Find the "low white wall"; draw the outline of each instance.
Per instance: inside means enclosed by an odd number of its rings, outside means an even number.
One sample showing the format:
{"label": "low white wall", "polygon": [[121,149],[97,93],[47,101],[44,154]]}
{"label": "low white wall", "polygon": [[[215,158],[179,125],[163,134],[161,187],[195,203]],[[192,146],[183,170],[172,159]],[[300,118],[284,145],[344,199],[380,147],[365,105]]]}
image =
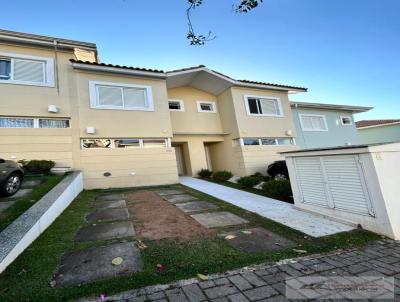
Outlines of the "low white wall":
{"label": "low white wall", "polygon": [[52,223],[70,204],[83,189],[83,180],[81,172],[75,172],[67,176],[40,200],[23,214],[4,230],[0,234],[0,273],[4,271],[37,237],[47,229]]}

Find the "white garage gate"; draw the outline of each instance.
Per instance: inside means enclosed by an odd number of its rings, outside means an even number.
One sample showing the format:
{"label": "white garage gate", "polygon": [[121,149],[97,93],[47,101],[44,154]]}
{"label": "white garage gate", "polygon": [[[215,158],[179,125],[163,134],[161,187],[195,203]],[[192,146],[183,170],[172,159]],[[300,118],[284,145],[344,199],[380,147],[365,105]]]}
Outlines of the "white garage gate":
{"label": "white garage gate", "polygon": [[348,155],[314,156],[295,157],[294,162],[295,174],[300,195],[300,200],[302,203],[325,207],[362,215],[371,216],[375,216],[366,184],[364,172],[359,156],[356,154]]}

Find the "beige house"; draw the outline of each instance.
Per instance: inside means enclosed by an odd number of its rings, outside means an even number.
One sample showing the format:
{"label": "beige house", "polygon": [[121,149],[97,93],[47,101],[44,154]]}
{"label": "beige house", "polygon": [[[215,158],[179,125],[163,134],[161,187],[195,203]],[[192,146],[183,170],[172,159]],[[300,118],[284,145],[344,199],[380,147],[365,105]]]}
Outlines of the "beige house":
{"label": "beige house", "polygon": [[280,158],[279,152],[297,149],[295,141],[296,134],[288,97],[289,93],[305,92],[306,88],[237,80],[202,66],[166,72],[154,70],[99,63],[95,44],[0,30],[0,157],[8,159],[52,159],[59,166],[66,166],[83,171],[85,188],[126,187],[177,183],[179,175],[196,175],[199,169],[228,170],[237,175],[247,175],[256,172],[264,173],[268,164]]}

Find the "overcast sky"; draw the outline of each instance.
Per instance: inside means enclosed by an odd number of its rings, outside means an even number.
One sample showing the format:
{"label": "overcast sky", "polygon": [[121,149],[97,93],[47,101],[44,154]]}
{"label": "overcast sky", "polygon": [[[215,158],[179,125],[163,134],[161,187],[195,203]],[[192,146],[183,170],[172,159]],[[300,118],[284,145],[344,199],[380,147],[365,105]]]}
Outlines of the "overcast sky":
{"label": "overcast sky", "polygon": [[202,64],[236,78],[308,87],[310,92],[291,96],[292,100],[368,106],[376,107],[371,112],[357,115],[355,119],[400,118],[400,0],[265,0],[261,6],[249,14],[237,15],[232,10],[232,4],[239,0],[204,0],[204,5],[196,10],[193,16],[194,28],[200,33],[207,33],[209,29],[218,37],[204,46],[190,47],[186,38],[187,28],[185,16],[186,0],[86,0],[82,1],[15,0],[2,2],[0,28],[92,42],[98,45],[102,62],[168,70]]}

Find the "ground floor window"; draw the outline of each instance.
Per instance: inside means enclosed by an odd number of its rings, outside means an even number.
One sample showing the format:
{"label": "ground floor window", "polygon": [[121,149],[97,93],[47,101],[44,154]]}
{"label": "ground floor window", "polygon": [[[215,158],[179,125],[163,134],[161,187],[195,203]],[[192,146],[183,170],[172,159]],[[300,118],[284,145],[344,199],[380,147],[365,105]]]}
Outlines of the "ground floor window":
{"label": "ground floor window", "polygon": [[70,120],[68,119],[40,118],[36,118],[16,117],[0,117],[0,128],[70,128]]}
{"label": "ground floor window", "polygon": [[295,141],[294,138],[290,138],[284,137],[286,138],[243,138],[234,140],[233,145],[236,146],[241,146],[239,145],[246,146],[267,145],[295,145]]}
{"label": "ground floor window", "polygon": [[81,139],[81,149],[106,149],[129,148],[166,148],[168,145],[168,139],[149,139],[127,138],[120,138],[116,139],[108,138],[98,138],[94,139]]}

